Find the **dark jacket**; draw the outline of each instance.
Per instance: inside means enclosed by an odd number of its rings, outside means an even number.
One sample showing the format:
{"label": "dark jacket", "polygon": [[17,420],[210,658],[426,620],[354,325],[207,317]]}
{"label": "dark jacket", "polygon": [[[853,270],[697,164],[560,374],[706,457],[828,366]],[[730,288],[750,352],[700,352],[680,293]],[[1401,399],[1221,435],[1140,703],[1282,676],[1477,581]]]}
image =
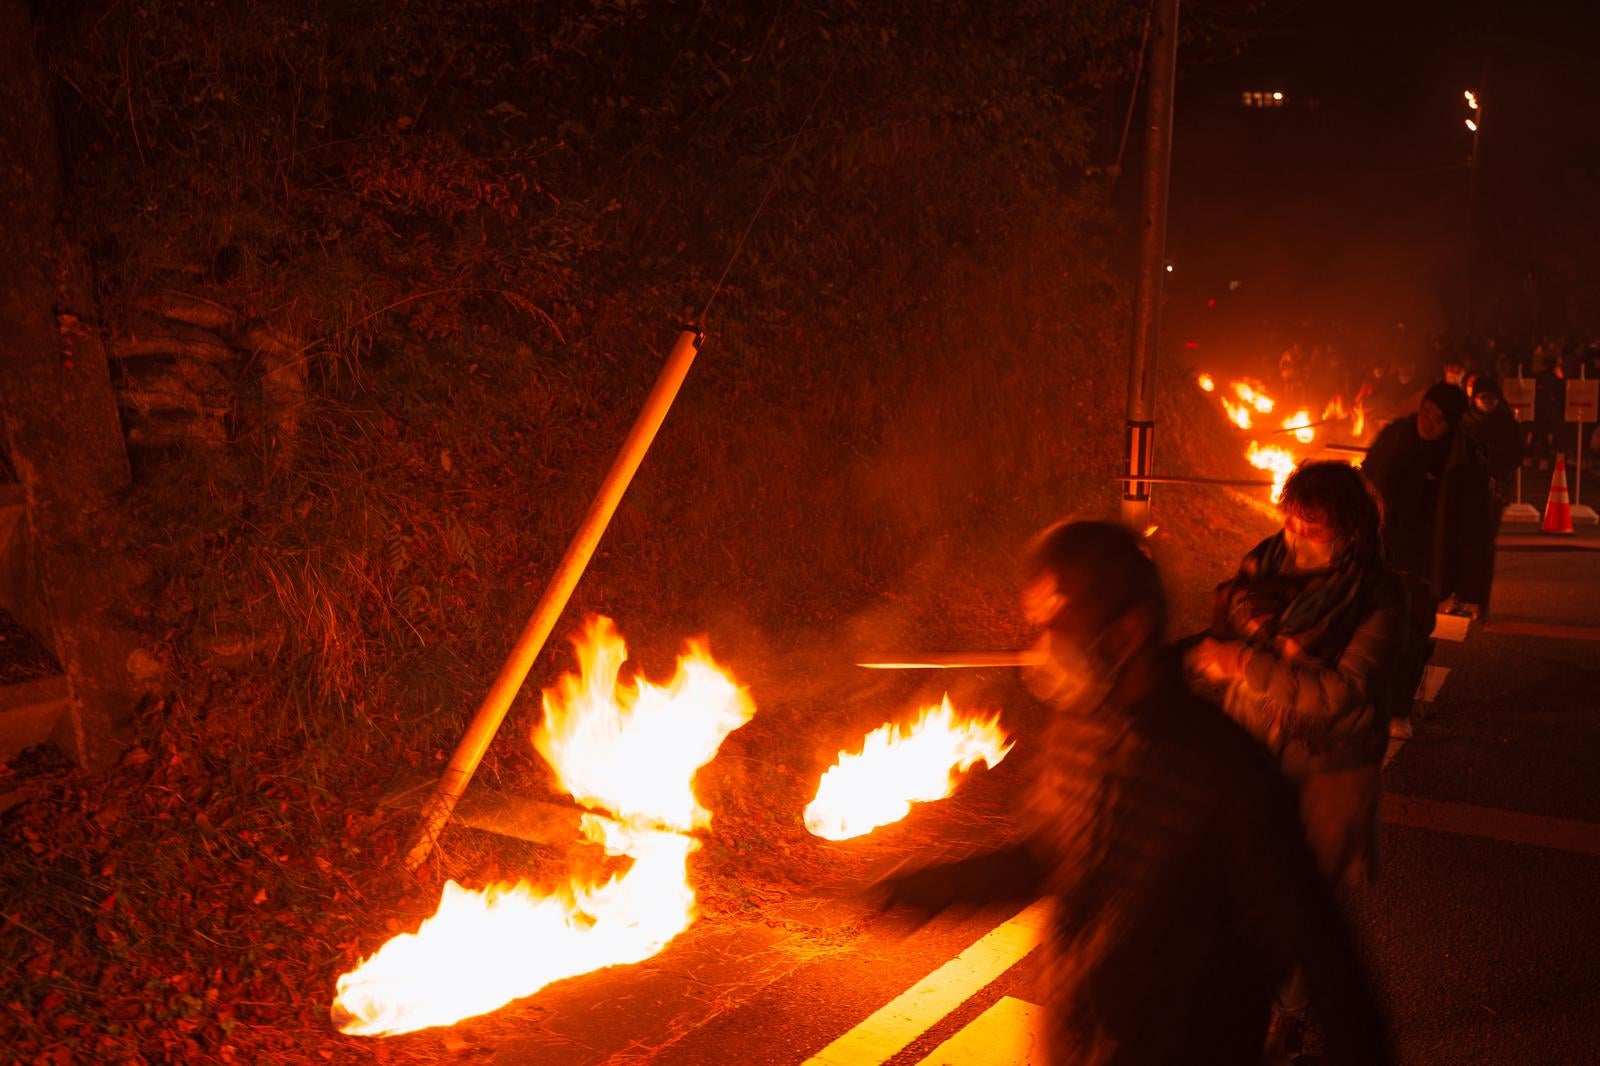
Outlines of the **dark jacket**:
{"label": "dark jacket", "polygon": [[1478,446],[1485,458],[1490,476],[1492,493],[1501,506],[1510,501],[1513,492],[1515,475],[1523,457],[1523,431],[1509,405],[1502,401],[1492,411],[1485,413],[1476,409],[1469,409],[1461,424],[1470,439]]}
{"label": "dark jacket", "polygon": [[1418,434],[1415,414],[1386,425],[1369,450],[1362,467],[1380,494],[1384,509],[1383,535],[1389,563],[1436,601],[1456,594],[1471,601],[1487,584],[1493,569],[1492,524],[1493,506],[1487,466],[1475,442],[1458,428],[1441,441],[1427,442]]}
{"label": "dark jacket", "polygon": [[1407,599],[1404,585],[1395,574],[1387,572],[1373,593],[1373,602],[1336,660],[1326,664],[1302,657],[1296,658],[1247,643],[1241,652],[1239,675],[1228,685],[1222,701],[1226,713],[1271,750],[1288,776],[1297,780],[1312,774],[1336,772],[1380,764],[1387,744],[1391,711],[1391,679],[1397,667],[1397,656],[1407,638]]}
{"label": "dark jacket", "polygon": [[1077,1066],[1258,1063],[1275,991],[1296,964],[1305,971],[1314,1011],[1328,1033],[1328,1062],[1378,1066],[1389,1061],[1384,1025],[1350,933],[1310,853],[1301,829],[1296,796],[1263,749],[1214,707],[1186,691],[1175,655],[1163,662],[1154,692],[1134,706],[1102,705],[1087,713],[1052,710],[1022,814],[1029,847],[916,874],[924,891],[987,900],[1045,892],[1057,902],[1046,941],[1050,1061]]}

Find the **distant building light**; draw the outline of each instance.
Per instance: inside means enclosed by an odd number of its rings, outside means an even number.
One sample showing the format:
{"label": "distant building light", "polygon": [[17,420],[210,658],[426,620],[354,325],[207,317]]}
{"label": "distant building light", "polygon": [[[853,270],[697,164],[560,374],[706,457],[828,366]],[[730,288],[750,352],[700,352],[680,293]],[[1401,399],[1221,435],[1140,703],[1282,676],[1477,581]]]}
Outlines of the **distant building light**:
{"label": "distant building light", "polygon": [[1286,99],[1285,93],[1281,91],[1243,91],[1241,95],[1241,105],[1248,108],[1268,108],[1284,106]]}
{"label": "distant building light", "polygon": [[1170,273],[1174,272],[1174,268],[1173,264],[1168,263],[1165,267],[1166,272]]}

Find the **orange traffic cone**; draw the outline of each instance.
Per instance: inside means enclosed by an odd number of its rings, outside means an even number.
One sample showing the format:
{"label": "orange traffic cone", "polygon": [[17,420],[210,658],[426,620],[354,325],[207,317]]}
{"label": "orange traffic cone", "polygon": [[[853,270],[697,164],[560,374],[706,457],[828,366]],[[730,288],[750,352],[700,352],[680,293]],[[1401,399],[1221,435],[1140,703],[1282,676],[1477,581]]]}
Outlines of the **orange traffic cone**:
{"label": "orange traffic cone", "polygon": [[1564,462],[1564,455],[1558,453],[1550,490],[1541,527],[1542,533],[1570,535],[1574,533]]}

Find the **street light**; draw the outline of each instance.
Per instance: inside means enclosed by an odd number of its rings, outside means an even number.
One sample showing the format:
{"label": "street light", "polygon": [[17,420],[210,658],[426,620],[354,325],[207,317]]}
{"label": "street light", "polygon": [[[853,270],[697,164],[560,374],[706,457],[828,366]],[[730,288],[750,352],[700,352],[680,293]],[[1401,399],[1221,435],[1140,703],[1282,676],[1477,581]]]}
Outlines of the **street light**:
{"label": "street light", "polygon": [[1475,91],[1467,88],[1463,93],[1463,97],[1472,114],[1463,120],[1466,128],[1473,136],[1471,151],[1469,159],[1475,166],[1478,154],[1478,140],[1482,122],[1482,107]]}

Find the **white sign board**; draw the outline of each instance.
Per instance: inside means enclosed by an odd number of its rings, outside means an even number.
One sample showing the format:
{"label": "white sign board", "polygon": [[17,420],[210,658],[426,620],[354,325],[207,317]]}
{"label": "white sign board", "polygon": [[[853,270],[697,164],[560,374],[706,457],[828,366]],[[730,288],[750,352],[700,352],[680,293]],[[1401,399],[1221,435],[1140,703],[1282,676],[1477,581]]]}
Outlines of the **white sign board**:
{"label": "white sign board", "polygon": [[1570,422],[1593,423],[1597,421],[1597,407],[1600,407],[1600,379],[1568,379],[1566,385],[1565,420]]}
{"label": "white sign board", "polygon": [[1531,378],[1513,377],[1502,378],[1502,393],[1506,402],[1519,422],[1530,422],[1534,420],[1535,381]]}

